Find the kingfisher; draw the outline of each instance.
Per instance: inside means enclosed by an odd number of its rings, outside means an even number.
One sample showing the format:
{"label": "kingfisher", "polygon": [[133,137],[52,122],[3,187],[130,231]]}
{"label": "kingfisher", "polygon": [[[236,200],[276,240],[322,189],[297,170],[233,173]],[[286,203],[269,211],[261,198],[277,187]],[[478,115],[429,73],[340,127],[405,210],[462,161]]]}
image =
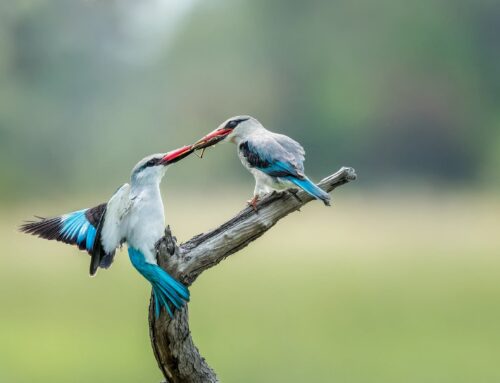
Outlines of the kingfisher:
{"label": "kingfisher", "polygon": [[203,150],[220,142],[231,142],[237,145],[238,156],[243,164],[255,178],[254,197],[247,203],[257,211],[257,204],[264,194],[274,191],[290,190],[296,192],[298,188],[303,190],[314,198],[323,201],[324,205],[330,206],[330,195],[313,183],[304,173],[305,150],[299,143],[287,136],[269,131],[256,119],[250,116],[236,116],[225,121],[216,129],[192,145],[194,150]]}
{"label": "kingfisher", "polygon": [[130,184],[126,183],[118,189],[108,202],[100,205],[51,218],[37,217],[37,221],[26,222],[20,227],[20,231],[50,240],[60,241],[64,243],[74,245],[90,254],[90,275],[94,276],[100,268],[108,269],[113,262],[116,250],[126,241],[131,263],[140,274],[151,283],[153,290],[156,316],[159,316],[163,307],[172,318],[174,310],[182,307],[190,298],[189,289],[159,267],[156,260],[156,244],[164,235],[165,222],[164,207],[160,192],[160,183],[169,165],[181,160],[193,152],[192,146],[185,146],[171,152],[151,155],[141,160],[132,170]]}

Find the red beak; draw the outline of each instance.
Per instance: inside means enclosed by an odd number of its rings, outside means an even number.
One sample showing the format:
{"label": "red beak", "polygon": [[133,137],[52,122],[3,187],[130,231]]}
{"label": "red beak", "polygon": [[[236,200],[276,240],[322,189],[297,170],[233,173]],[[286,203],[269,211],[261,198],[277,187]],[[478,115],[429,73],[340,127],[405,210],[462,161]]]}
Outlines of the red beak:
{"label": "red beak", "polygon": [[169,165],[178,161],[186,157],[194,151],[193,146],[185,146],[183,147],[167,153],[163,158],[162,160],[162,164],[167,165]]}
{"label": "red beak", "polygon": [[226,136],[232,132],[232,129],[230,129],[221,128],[215,130],[204,137],[198,141],[192,146],[193,150],[197,150],[206,148],[216,144],[217,143],[223,140]]}

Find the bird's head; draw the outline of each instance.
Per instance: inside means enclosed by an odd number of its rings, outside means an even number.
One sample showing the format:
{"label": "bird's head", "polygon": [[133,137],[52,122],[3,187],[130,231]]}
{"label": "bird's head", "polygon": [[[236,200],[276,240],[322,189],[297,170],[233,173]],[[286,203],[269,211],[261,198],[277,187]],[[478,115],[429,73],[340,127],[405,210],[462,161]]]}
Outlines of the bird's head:
{"label": "bird's head", "polygon": [[250,116],[247,116],[239,116],[233,117],[225,121],[216,129],[198,141],[193,146],[194,150],[204,149],[214,145],[220,142],[231,142],[236,143],[240,140],[259,129],[263,129],[263,127],[258,120]]}
{"label": "bird's head", "polygon": [[159,182],[163,177],[168,166],[190,155],[195,150],[190,146],[184,146],[184,147],[168,152],[169,153],[154,154],[144,158],[133,168],[131,177],[133,182],[146,184],[149,183]]}

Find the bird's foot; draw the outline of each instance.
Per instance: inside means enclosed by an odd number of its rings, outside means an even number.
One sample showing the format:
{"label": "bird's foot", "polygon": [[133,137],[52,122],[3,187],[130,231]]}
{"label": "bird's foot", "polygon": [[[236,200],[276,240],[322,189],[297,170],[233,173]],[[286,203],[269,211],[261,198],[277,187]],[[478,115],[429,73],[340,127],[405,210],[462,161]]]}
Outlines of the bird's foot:
{"label": "bird's foot", "polygon": [[296,189],[289,189],[288,192],[289,193],[300,203],[301,203],[305,202],[298,196],[299,191]]}
{"label": "bird's foot", "polygon": [[247,201],[247,204],[251,207],[252,207],[255,212],[257,212],[258,211],[257,204],[259,200],[259,198],[258,196],[254,196],[253,198]]}

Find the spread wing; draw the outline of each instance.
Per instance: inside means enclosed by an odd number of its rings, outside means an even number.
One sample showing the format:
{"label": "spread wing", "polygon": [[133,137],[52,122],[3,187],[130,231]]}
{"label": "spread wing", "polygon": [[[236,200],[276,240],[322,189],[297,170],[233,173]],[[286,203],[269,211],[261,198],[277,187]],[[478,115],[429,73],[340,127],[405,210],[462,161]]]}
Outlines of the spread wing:
{"label": "spread wing", "polygon": [[128,184],[124,184],[113,196],[108,203],[104,203],[92,208],[84,209],[53,218],[40,218],[36,221],[27,222],[20,227],[20,231],[46,239],[59,241],[67,244],[76,245],[79,249],[87,251],[91,256],[90,274],[94,275],[99,267],[107,268],[112,264],[116,248],[120,246],[123,238],[119,230],[128,205],[130,188]]}
{"label": "spread wing", "polygon": [[69,244],[76,245],[80,250],[85,250],[93,257],[95,253],[102,253],[103,251],[100,241],[100,233],[99,228],[105,214],[107,205],[105,203],[95,207],[74,212],[57,217],[49,218],[41,218],[37,221],[27,222],[20,227],[20,231],[50,240],[54,240]]}
{"label": "spread wing", "polygon": [[[255,168],[273,177],[295,177],[300,179],[304,178],[304,169],[303,165],[304,157],[304,152],[301,146],[290,138],[280,135],[273,134],[259,137],[255,137],[243,142],[239,146],[240,152],[245,159],[250,167]],[[285,137],[289,140],[285,140],[281,137]]]}

